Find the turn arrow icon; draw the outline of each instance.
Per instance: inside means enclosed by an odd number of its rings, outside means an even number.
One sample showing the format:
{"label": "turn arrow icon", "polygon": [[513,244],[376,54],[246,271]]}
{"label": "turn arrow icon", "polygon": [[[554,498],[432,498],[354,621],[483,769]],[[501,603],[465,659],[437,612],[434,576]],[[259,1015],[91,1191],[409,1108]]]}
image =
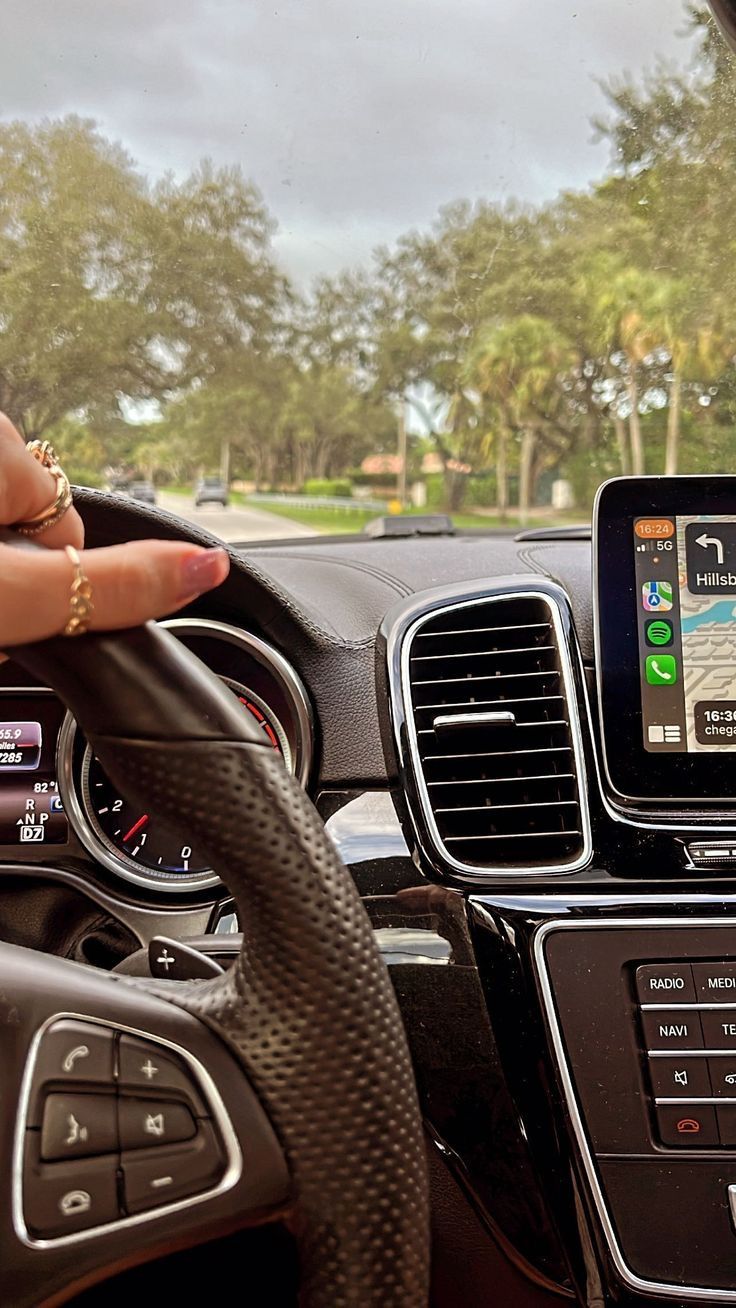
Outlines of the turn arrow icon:
{"label": "turn arrow icon", "polygon": [[696,538],[696,543],[705,549],[711,546],[715,546],[717,553],[717,559],[718,565],[723,566],[724,562],[724,551],[723,542],[717,538],[708,536],[705,532],[702,535]]}

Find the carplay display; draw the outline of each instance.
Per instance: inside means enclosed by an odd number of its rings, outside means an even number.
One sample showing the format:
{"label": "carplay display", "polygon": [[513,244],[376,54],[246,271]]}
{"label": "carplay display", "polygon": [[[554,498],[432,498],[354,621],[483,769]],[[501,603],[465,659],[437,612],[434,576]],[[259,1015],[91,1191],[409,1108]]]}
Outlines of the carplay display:
{"label": "carplay display", "polygon": [[643,743],[648,751],[708,751],[736,749],[736,519],[721,515],[675,514],[666,516],[633,518],[631,540],[635,558],[638,598],[638,636],[641,680]]}
{"label": "carplay display", "polygon": [[596,674],[602,725],[602,750],[607,778],[617,796],[626,802],[652,801],[660,806],[736,812],[736,477],[627,477],[608,482],[599,492],[595,513]]}

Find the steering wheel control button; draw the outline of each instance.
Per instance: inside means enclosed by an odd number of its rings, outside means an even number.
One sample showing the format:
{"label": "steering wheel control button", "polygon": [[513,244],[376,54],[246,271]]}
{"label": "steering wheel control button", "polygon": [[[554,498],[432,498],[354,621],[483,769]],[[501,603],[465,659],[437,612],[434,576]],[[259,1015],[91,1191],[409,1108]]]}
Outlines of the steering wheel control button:
{"label": "steering wheel control button", "polygon": [[52,1093],[47,1096],[44,1108],[41,1138],[41,1156],[46,1161],[77,1157],[91,1156],[117,1152],[118,1140],[115,1097],[110,1095]]}
{"label": "steering wheel control button", "polygon": [[695,982],[697,999],[698,1003],[736,1003],[736,962],[722,962],[720,963],[697,963],[692,965],[693,974]]}
{"label": "steering wheel control button", "polygon": [[160,979],[185,980],[205,979],[222,974],[223,969],[217,961],[191,946],[164,936],[156,936],[150,941],[148,953],[151,976]]}
{"label": "steering wheel control button", "polygon": [[36,1236],[51,1238],[71,1234],[116,1221],[120,1215],[117,1188],[117,1154],[107,1158],[81,1160],[72,1162],[26,1167],[24,1178],[24,1216],[29,1230]]}
{"label": "steering wheel control button", "polygon": [[731,1009],[705,1010],[701,1011],[701,1020],[705,1045],[707,1049],[736,1050],[736,1008]]}
{"label": "steering wheel control button", "polygon": [[718,1122],[720,1137],[722,1145],[733,1148],[736,1144],[736,1104],[716,1108],[716,1113]]}
{"label": "steering wheel control button", "polygon": [[123,1150],[164,1146],[189,1140],[195,1136],[197,1128],[192,1115],[184,1104],[165,1101],[120,1098],[119,1105],[120,1139]]}
{"label": "steering wheel control button", "polygon": [[703,1039],[700,1018],[697,1012],[674,1011],[644,1012],[642,1017],[647,1050],[686,1049],[703,1048]]}
{"label": "steering wheel control button", "polygon": [[636,971],[636,983],[639,1000],[642,1004],[695,1003],[696,993],[690,964],[678,963],[676,964],[641,964]]}
{"label": "steering wheel control button", "polygon": [[720,1146],[720,1137],[714,1107],[684,1103],[680,1105],[661,1105],[656,1108],[656,1114],[659,1136],[664,1144],[671,1147],[691,1149],[702,1149]]}
{"label": "steering wheel control button", "polygon": [[191,1075],[178,1058],[158,1045],[123,1034],[119,1044],[119,1079],[122,1093],[125,1088],[144,1088],[155,1095],[166,1096],[172,1093],[185,1096],[192,1106],[195,1115],[210,1115]]}
{"label": "steering wheel control button", "polygon": [[50,1026],[43,1034],[37,1052],[27,1125],[40,1127],[43,1113],[42,1087],[50,1082],[70,1084],[75,1090],[81,1082],[112,1089],[114,1085],[114,1032],[109,1028],[90,1023],[63,1018]]}
{"label": "steering wheel control button", "polygon": [[187,1144],[139,1154],[122,1153],[122,1162],[126,1209],[132,1214],[151,1209],[185,1198],[194,1196],[215,1186],[223,1174],[224,1163],[214,1130],[208,1122],[200,1122],[196,1137]]}
{"label": "steering wheel control button", "polygon": [[706,1059],[669,1057],[667,1058],[651,1058],[649,1062],[651,1077],[655,1098],[709,1098],[712,1092]]}

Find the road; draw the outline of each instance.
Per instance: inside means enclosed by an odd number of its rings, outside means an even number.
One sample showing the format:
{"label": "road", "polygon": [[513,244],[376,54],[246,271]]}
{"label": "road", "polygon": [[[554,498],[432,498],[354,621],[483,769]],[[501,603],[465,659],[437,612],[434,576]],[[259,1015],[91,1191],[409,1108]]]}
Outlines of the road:
{"label": "road", "polygon": [[233,506],[224,509],[216,505],[211,505],[195,508],[192,497],[163,492],[157,497],[160,507],[229,542],[306,537],[320,534],[313,529],[260,508]]}

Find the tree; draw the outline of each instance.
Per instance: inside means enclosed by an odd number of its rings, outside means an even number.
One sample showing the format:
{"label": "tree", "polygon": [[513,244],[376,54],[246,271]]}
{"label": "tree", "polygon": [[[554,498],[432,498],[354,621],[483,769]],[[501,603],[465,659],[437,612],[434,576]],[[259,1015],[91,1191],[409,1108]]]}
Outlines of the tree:
{"label": "tree", "polygon": [[70,118],[33,127],[22,123],[0,124],[0,405],[28,437],[38,436],[66,415],[98,407],[119,408],[122,400],[161,400],[176,389],[212,372],[221,353],[237,342],[256,350],[273,337],[285,290],[269,256],[271,222],[254,188],[235,170],[215,171],[207,164],[178,186],[169,179],[150,189],[122,149],[103,139],[91,122]]}
{"label": "tree", "polygon": [[522,523],[526,521],[533,498],[536,479],[545,461],[558,458],[568,439],[564,416],[566,401],[561,376],[576,363],[576,355],[569,342],[550,321],[534,315],[521,315],[481,332],[469,359],[467,376],[477,393],[490,401],[499,419],[497,457],[497,482],[505,486],[507,433],[516,433],[520,440],[519,510]]}

